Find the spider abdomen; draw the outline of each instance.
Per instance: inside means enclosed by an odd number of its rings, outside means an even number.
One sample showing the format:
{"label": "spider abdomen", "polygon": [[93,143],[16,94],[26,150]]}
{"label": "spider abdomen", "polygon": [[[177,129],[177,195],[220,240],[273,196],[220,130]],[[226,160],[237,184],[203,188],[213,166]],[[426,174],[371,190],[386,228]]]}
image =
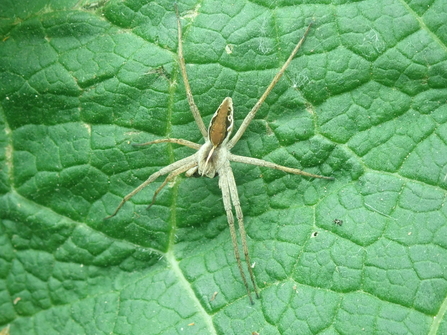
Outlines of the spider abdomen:
{"label": "spider abdomen", "polygon": [[208,136],[210,141],[215,148],[221,145],[223,145],[228,141],[232,131],[234,123],[233,118],[233,103],[231,97],[226,97],[216,111],[211,120],[208,132]]}

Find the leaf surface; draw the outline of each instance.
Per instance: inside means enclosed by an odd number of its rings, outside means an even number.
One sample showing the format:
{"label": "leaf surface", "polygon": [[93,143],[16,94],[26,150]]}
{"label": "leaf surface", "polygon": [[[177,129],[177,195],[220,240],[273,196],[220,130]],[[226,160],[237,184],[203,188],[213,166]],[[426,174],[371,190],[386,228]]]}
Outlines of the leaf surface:
{"label": "leaf surface", "polygon": [[315,22],[305,43],[232,152],[337,178],[333,181],[311,179],[236,163],[232,164],[245,217],[250,252],[262,298],[250,306],[236,263],[217,179],[179,177],[161,192],[151,210],[145,210],[162,178],[131,199],[113,220],[103,221],[127,194],[159,169],[193,153],[192,149],[166,144],[138,147],[130,145],[168,137],[203,143],[188,106],[177,60],[177,25],[172,1],[40,1],[0,5],[0,200],[0,329],[10,325],[10,334],[322,334],[444,334],[447,287],[447,226],[445,201],[447,184],[447,11],[443,1],[343,1],[295,4],[290,1],[185,1],[178,4],[182,16],[184,51],[193,94],[206,125],[224,97],[233,97],[237,128],[273,78],[310,22]]}

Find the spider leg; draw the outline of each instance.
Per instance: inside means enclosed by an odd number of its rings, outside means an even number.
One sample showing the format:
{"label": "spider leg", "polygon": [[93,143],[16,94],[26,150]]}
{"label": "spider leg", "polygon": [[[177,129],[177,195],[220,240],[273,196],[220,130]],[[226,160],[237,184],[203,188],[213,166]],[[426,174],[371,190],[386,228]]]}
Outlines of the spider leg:
{"label": "spider leg", "polygon": [[156,198],[158,194],[164,187],[167,183],[171,181],[177,176],[182,173],[187,171],[197,165],[198,164],[194,161],[189,164],[187,164],[171,172],[165,179],[161,185],[155,192],[151,203],[146,209],[150,209],[155,202]]}
{"label": "spider leg", "polygon": [[312,174],[301,170],[283,166],[267,161],[251,157],[242,156],[236,155],[229,153],[229,160],[231,161],[248,164],[264,167],[275,169],[289,173],[310,177],[323,179],[334,180],[334,178],[330,177]]}
{"label": "spider leg", "polygon": [[190,156],[173,163],[152,174],[148,179],[124,197],[113,213],[104,219],[105,220],[109,219],[116,215],[123,205],[130,199],[144,188],[161,176],[169,173],[185,166],[192,168],[197,162],[197,156],[198,155],[194,154]]}
{"label": "spider leg", "polygon": [[[231,192],[232,187],[230,185],[229,176],[230,176],[227,172],[231,168],[228,163],[228,166],[219,171],[219,187],[221,187],[224,206],[226,212],[227,220],[229,225],[232,242],[235,256],[240,273],[247,291],[248,296],[251,304],[254,304],[244,271],[242,265],[240,257],[236,232],[232,210],[231,204],[231,200],[233,199]],[[248,256],[248,250],[246,246],[246,240],[245,231],[242,227],[241,235],[244,252],[250,274],[251,280],[252,280],[257,297],[259,297],[255,283],[250,263]],[[241,221],[239,221],[239,226],[241,227]],[[237,219],[239,220],[239,214]],[[240,204],[239,209],[240,211]],[[234,183],[234,177],[233,180]]]}
{"label": "spider leg", "polygon": [[271,91],[280,79],[291,62],[303,43],[310,30],[312,22],[307,28],[303,36],[295,47],[286,61],[279,71],[275,76],[261,97],[256,103],[250,112],[248,113],[240,127],[236,133],[233,137],[228,143],[228,149],[231,149],[239,140],[252,120],[259,109]]}
{"label": "spider leg", "polygon": [[177,5],[175,2],[174,6],[176,14],[177,19],[178,35],[178,55],[180,68],[182,75],[185,87],[188,102],[192,113],[196,123],[201,133],[206,140],[208,138],[208,134],[204,123],[201,117],[197,106],[194,101],[194,100],[189,83],[187,75],[185,61],[183,53],[182,36],[182,29]]}
{"label": "spider leg", "polygon": [[243,220],[243,214],[239,198],[236,184],[232,170],[228,162],[228,168],[226,172],[227,176],[227,179],[229,187],[231,199],[236,212],[236,216],[238,220],[239,229],[241,237],[242,245],[245,258],[250,276],[251,281],[253,285],[256,296],[258,299],[260,298],[257,287],[255,281],[250,259],[248,249],[246,238],[246,233]]}
{"label": "spider leg", "polygon": [[187,140],[181,139],[172,138],[169,138],[165,139],[160,139],[148,142],[142,143],[134,143],[131,145],[136,146],[144,146],[153,144],[164,143],[173,143],[189,147],[196,150],[200,149],[201,145]]}

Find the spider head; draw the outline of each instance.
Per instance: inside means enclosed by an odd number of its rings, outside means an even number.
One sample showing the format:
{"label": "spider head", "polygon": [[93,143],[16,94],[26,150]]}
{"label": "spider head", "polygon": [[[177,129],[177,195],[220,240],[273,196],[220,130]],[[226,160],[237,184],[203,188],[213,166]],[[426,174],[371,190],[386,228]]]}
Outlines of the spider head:
{"label": "spider head", "polygon": [[208,139],[201,147],[198,152],[198,163],[197,161],[198,173],[199,175],[208,177],[213,178],[218,174],[220,169],[224,166],[225,162],[228,162],[228,153],[229,151],[226,145],[214,147],[210,140]]}

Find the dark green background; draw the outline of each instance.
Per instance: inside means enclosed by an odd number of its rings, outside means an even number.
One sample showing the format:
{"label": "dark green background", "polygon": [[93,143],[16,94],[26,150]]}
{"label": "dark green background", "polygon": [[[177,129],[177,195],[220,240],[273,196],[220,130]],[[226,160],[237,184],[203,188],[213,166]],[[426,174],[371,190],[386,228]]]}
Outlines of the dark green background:
{"label": "dark green background", "polygon": [[[233,152],[337,178],[333,181],[311,179],[233,163],[249,238],[249,247],[262,299],[250,306],[235,262],[217,179],[179,178],[161,193],[149,212],[145,209],[162,179],[133,198],[114,219],[104,222],[103,218],[114,210],[121,198],[158,169],[192,153],[192,149],[164,144],[135,149],[131,143],[169,137],[202,141],[188,107],[176,57],[177,33],[172,1],[12,1],[0,0],[0,329],[10,325],[10,334],[313,334],[447,334],[444,316],[447,306],[447,210],[445,204],[447,180],[447,7],[444,0],[394,1],[390,0],[340,1],[179,1],[183,27],[185,56],[192,89],[206,124],[225,96],[233,97],[237,127],[265,89],[311,21],[315,23],[304,45]],[[333,223],[334,219],[344,220],[342,227]]]}

